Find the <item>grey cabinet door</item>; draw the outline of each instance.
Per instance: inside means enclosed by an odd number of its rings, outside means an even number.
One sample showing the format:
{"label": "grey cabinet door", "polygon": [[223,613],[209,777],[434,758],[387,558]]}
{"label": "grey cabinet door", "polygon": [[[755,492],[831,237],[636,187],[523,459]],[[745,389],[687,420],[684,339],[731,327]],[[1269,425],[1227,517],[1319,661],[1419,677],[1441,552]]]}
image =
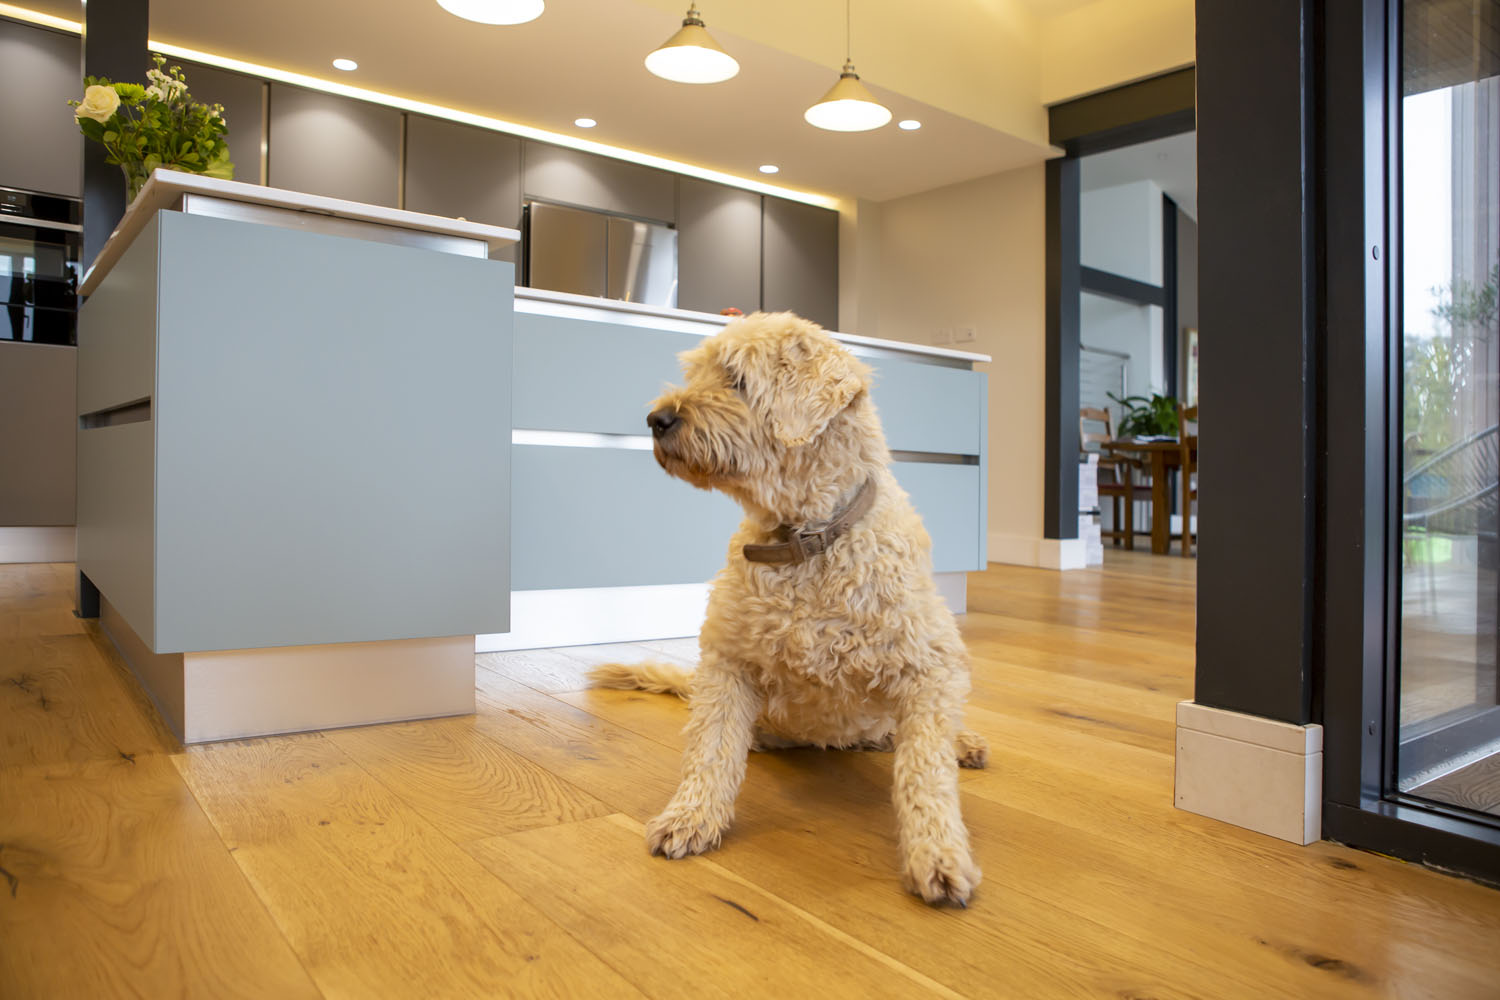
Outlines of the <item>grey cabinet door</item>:
{"label": "grey cabinet door", "polygon": [[524,149],[524,197],[669,223],[675,222],[676,175],[664,171],[567,148],[527,140]]}
{"label": "grey cabinet door", "polygon": [[235,167],[234,180],[251,183],[261,183],[260,167],[263,135],[264,82],[259,78],[187,61],[169,60],[168,67],[180,64],[192,98],[203,103],[223,105],[231,159]]}
{"label": "grey cabinet door", "polygon": [[683,176],[679,179],[678,304],[680,308],[717,313],[730,306],[748,313],[761,308],[761,259],[762,197],[758,193]]}
{"label": "grey cabinet door", "polygon": [[395,109],[272,82],[270,95],[269,180],[270,186],[395,208],[398,202],[401,113]]}
{"label": "grey cabinet door", "polygon": [[0,19],[0,94],[8,95],[0,103],[0,179],[0,185],[76,198],[81,197],[83,140],[65,102],[82,98],[81,49],[78,37]]}
{"label": "grey cabinet door", "polygon": [[519,229],[521,216],[520,139],[506,134],[413,114],[408,116],[406,143],[405,207],[412,211]]}
{"label": "grey cabinet door", "polygon": [[838,214],[834,211],[774,197],[763,198],[762,307],[768,311],[792,311],[829,329],[838,329]]}

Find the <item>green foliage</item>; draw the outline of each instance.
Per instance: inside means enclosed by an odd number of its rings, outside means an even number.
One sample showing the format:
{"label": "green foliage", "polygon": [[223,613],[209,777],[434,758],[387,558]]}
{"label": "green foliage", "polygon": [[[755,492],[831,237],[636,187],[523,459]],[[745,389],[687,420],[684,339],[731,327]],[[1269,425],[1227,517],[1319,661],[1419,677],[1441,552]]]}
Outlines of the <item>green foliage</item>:
{"label": "green foliage", "polygon": [[1123,406],[1126,412],[1117,431],[1119,437],[1175,437],[1179,431],[1176,397],[1153,394],[1149,397],[1141,396],[1117,397],[1107,392],[1110,399]]}
{"label": "green foliage", "polygon": [[1440,301],[1433,311],[1440,320],[1447,323],[1456,332],[1462,329],[1492,326],[1497,316],[1497,297],[1500,293],[1500,263],[1491,270],[1490,279],[1483,285],[1477,285],[1460,278],[1452,282],[1449,289],[1433,289],[1437,294],[1445,296],[1447,301]]}
{"label": "green foliage", "polygon": [[1496,337],[1497,301],[1500,297],[1500,265],[1494,267],[1487,282],[1481,285],[1458,278],[1445,288],[1433,289],[1440,298],[1432,314],[1449,329],[1447,335],[1424,337],[1407,334],[1404,338],[1403,433],[1407,442],[1424,452],[1437,452],[1456,441],[1455,420],[1462,402],[1480,389],[1476,382],[1476,346],[1494,342]]}
{"label": "green foliage", "polygon": [[111,87],[120,99],[117,109],[103,121],[88,116],[80,101],[68,101],[74,109],[77,123],[83,136],[104,146],[107,162],[122,166],[129,181],[132,199],[156,167],[181,170],[226,179],[234,177],[226,138],[227,128],[221,104],[206,105],[191,99],[181,68],[174,66],[164,72],[165,57],[153,55],[154,68],[147,70],[148,85],[111,81],[106,78],[89,76],[85,81],[86,87]]}

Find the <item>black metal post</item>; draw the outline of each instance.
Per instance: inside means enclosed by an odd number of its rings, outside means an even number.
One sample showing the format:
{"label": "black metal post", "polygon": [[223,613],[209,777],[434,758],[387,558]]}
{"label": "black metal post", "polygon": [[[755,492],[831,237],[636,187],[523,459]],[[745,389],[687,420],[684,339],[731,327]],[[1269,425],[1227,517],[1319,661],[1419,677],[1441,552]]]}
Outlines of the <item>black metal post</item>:
{"label": "black metal post", "polygon": [[[83,5],[84,14],[81,76],[103,76],[115,81],[143,82],[148,63],[149,0],[109,0]],[[88,268],[124,213],[126,206],[125,180],[119,166],[106,163],[104,149],[97,143],[79,138],[85,147],[83,177],[83,269]]]}

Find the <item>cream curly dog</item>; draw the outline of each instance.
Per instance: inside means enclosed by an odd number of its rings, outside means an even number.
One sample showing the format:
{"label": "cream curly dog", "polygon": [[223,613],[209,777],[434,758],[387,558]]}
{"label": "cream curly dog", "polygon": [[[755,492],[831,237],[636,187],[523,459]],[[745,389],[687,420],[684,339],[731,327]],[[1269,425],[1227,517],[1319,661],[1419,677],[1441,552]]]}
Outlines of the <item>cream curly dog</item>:
{"label": "cream curly dog", "polygon": [[660,664],[606,665],[591,674],[598,685],[691,694],[681,786],[663,812],[648,825],[651,851],[675,858],[716,848],[732,821],[735,801],[752,747],[895,747],[893,791],[906,886],[929,902],[965,905],[980,879],[960,812],[957,766],[983,767],[987,751],[983,739],[957,729],[969,685],[967,654],[952,615],[934,588],[928,534],[888,467],[890,456],[869,392],[869,370],[816,325],[788,313],[745,316],[681,357],[687,384],[654,401],[650,418],[656,458],[668,473],[701,488],[721,490],[742,505],[746,516],[730,545],[729,562],[713,583],[695,672]]}

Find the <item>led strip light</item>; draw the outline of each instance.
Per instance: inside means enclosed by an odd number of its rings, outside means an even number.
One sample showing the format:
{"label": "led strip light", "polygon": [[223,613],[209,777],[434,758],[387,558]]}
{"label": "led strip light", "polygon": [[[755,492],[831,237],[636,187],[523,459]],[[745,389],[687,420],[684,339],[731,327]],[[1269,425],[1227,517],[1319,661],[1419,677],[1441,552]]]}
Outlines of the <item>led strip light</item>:
{"label": "led strip light", "polygon": [[[837,210],[841,201],[837,198],[778,186],[671,159],[508,121],[480,115],[332,81],[149,39],[147,47],[165,55],[318,91],[372,102],[395,108],[545,142],[816,206]],[[81,23],[0,2],[0,16],[76,34],[83,32]]]}

